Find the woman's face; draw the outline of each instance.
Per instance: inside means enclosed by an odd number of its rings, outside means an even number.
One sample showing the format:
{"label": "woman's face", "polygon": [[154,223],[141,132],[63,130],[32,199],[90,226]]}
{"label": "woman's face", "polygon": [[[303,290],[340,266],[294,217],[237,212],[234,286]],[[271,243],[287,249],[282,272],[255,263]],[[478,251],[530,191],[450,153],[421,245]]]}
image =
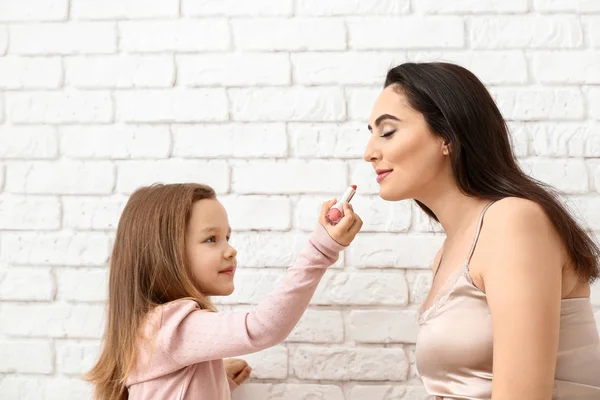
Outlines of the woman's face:
{"label": "woman's face", "polygon": [[375,102],[369,121],[369,128],[371,135],[364,154],[365,161],[370,162],[377,173],[377,180],[380,186],[380,195],[384,200],[395,201],[411,198],[419,199],[435,189],[436,181],[450,169],[449,156],[449,151],[442,138],[433,134],[426,122],[423,115],[410,107],[407,98],[392,85],[384,89]]}

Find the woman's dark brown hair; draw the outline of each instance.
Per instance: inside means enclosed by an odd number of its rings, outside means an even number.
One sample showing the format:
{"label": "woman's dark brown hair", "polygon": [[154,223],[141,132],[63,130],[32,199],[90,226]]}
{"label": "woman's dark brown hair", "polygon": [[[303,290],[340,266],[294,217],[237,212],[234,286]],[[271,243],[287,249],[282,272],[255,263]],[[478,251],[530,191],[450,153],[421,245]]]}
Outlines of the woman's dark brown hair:
{"label": "woman's dark brown hair", "polygon": [[[524,198],[538,203],[545,211],[563,241],[575,269],[581,279],[591,282],[598,278],[600,250],[593,238],[569,213],[559,200],[558,194],[553,188],[526,175],[520,168],[512,151],[507,125],[493,99],[481,81],[467,69],[450,63],[405,63],[389,70],[383,87],[394,85],[398,91],[406,96],[411,107],[422,114],[434,134],[439,135],[450,146],[452,169],[461,191],[468,195],[495,200],[510,197]],[[421,202],[417,201],[418,205],[432,218],[437,221],[435,214]]]}
{"label": "woman's dark brown hair", "polygon": [[185,234],[190,219],[193,204],[199,200],[216,198],[214,190],[208,186],[197,184],[168,184],[140,188],[130,197],[122,213],[118,226],[110,263],[107,323],[102,352],[98,361],[85,378],[95,385],[95,398],[101,400],[123,400],[129,398],[125,380],[135,361],[141,323],[147,313],[159,305],[183,298],[190,298],[196,301],[202,309],[214,310],[210,300],[195,287],[185,254]]}

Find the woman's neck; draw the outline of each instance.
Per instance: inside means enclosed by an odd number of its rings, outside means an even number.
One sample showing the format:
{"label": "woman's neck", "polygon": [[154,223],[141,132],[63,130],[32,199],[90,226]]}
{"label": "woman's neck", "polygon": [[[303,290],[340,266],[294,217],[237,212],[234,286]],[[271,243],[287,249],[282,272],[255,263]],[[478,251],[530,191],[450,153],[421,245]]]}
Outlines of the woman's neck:
{"label": "woman's neck", "polygon": [[418,200],[424,204],[435,214],[443,228],[450,242],[455,237],[459,236],[470,227],[488,201],[487,199],[469,196],[461,192],[457,186],[448,184],[444,189],[437,186],[435,194],[421,196]]}

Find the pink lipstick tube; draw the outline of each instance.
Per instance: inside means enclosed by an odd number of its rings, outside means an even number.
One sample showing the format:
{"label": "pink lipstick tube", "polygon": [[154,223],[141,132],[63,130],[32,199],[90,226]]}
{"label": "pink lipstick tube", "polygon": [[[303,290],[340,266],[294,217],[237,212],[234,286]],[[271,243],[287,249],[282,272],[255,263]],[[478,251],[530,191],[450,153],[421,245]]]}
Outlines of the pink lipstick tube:
{"label": "pink lipstick tube", "polygon": [[335,205],[331,207],[326,216],[327,221],[332,225],[336,225],[342,218],[344,216],[343,211],[343,203],[350,202],[355,193],[357,186],[355,185],[350,185],[343,194],[341,198],[337,201]]}

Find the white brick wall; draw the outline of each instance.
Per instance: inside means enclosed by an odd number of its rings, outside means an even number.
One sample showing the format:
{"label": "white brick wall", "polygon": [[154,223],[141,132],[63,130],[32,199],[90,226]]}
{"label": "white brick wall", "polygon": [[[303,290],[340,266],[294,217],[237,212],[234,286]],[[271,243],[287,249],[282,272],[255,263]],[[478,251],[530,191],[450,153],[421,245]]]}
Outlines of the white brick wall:
{"label": "white brick wall", "polygon": [[[300,324],[283,344],[248,358],[254,368],[252,380],[237,391],[235,399],[421,400],[427,398],[414,367],[415,312],[431,284],[429,266],[443,236],[415,205],[381,201],[371,168],[361,160],[367,139],[366,120],[388,67],[407,61],[451,60],[472,69],[489,87],[510,125],[517,155],[528,172],[562,190],[589,228],[600,238],[600,33],[600,2],[596,0],[253,0],[0,0],[0,399],[89,399],[91,391],[79,377],[95,362],[103,330],[108,258],[117,222],[128,195],[139,186],[155,182],[198,181],[214,186],[229,211],[241,267],[234,295],[216,301],[225,309],[248,309],[275,286],[304,244],[323,200],[338,195],[351,182],[360,187],[353,204],[365,221],[363,232],[326,275]],[[591,296],[600,319],[600,287],[596,285]]]}

